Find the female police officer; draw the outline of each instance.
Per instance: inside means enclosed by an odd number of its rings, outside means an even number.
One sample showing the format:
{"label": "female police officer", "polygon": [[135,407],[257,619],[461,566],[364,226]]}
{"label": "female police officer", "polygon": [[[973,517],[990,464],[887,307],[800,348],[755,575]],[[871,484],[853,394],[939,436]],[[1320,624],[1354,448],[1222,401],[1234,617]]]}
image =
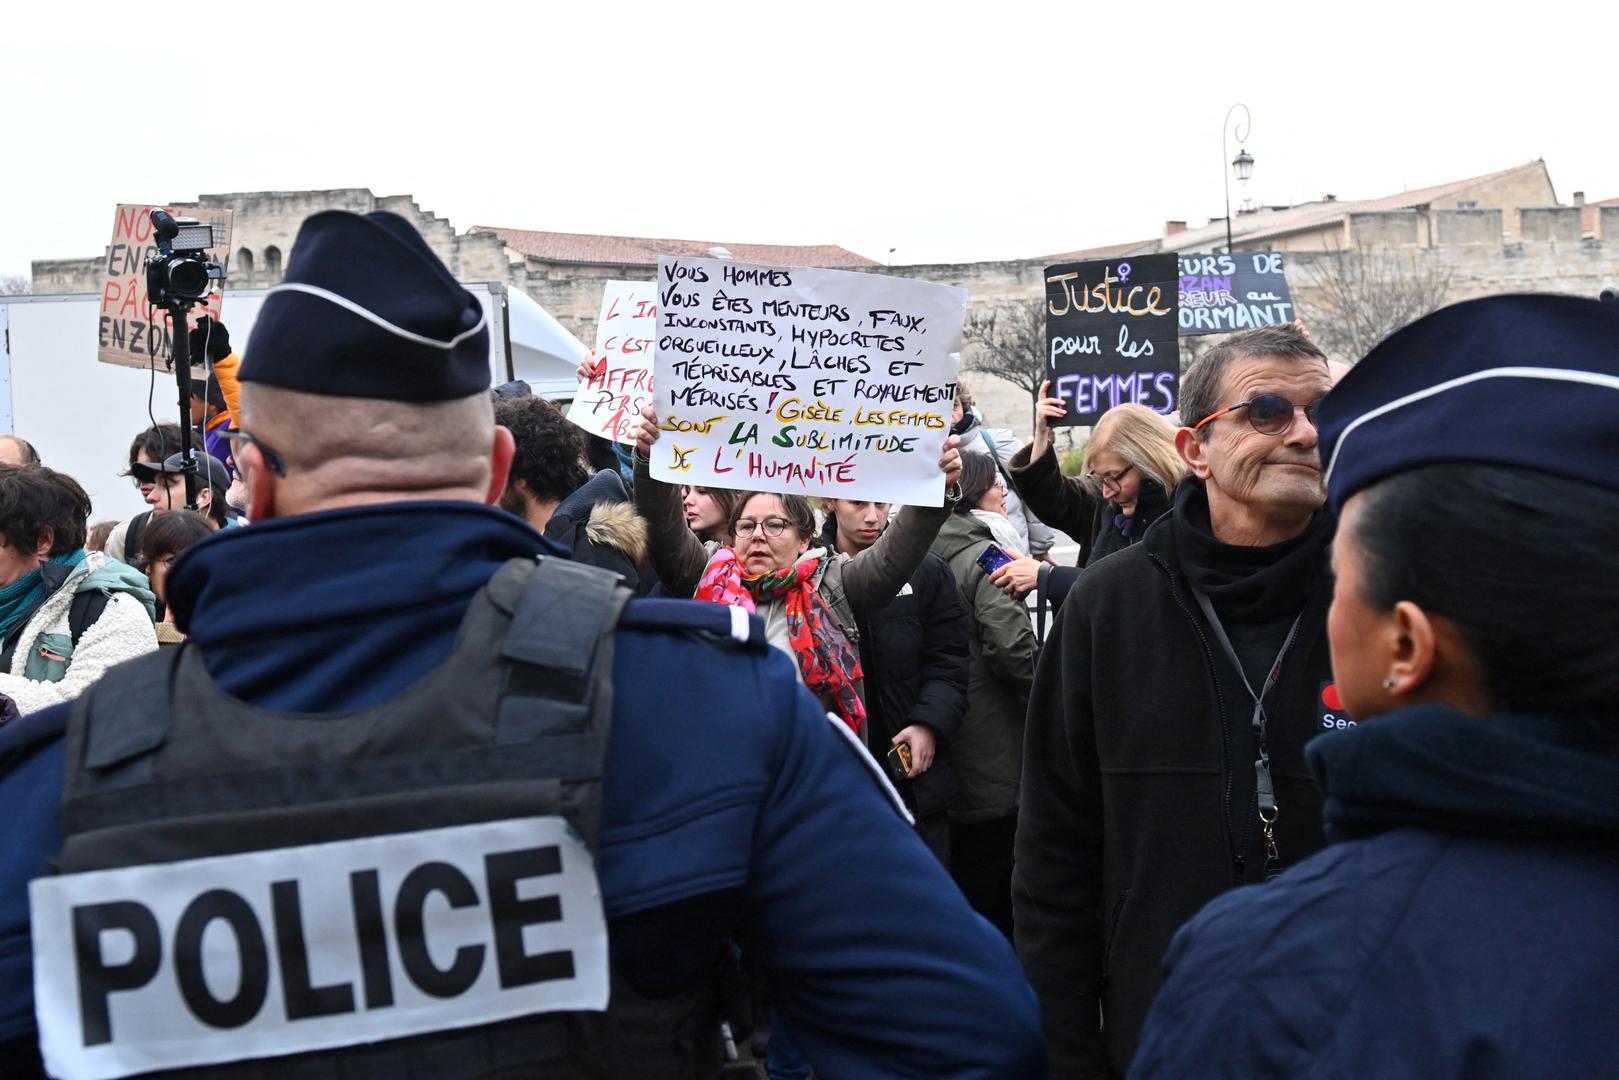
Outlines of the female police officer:
{"label": "female police officer", "polygon": [[1322,729],[1305,753],[1326,795],[1324,819],[1334,845],[1266,886],[1239,890],[1212,903],[1180,932],[1167,956],[1170,975],[1145,1029],[1132,1076],[1614,1076],[1619,1068],[1619,928],[1619,577],[1619,308],[1565,296],[1508,296],[1465,302],[1426,317],[1382,342],[1322,404],[1321,448],[1331,502],[1342,514],[1335,544],[1336,595],[1329,619],[1335,685],[1323,688]]}

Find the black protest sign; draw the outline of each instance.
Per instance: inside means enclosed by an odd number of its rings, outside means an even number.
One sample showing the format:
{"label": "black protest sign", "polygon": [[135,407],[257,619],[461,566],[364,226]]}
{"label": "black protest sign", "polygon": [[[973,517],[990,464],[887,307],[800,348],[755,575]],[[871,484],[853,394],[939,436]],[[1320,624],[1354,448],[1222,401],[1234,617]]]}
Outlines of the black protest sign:
{"label": "black protest sign", "polygon": [[1055,394],[1067,404],[1067,415],[1053,422],[1060,425],[1092,425],[1106,410],[1123,403],[1139,403],[1165,414],[1176,409],[1179,369],[1177,306],[1177,257],[1173,254],[1155,254],[1123,259],[1089,261],[1052,266],[1046,269],[1047,360]]}
{"label": "black protest sign", "polygon": [[1179,257],[1179,333],[1184,336],[1231,332],[1259,327],[1291,324],[1297,317],[1284,271],[1281,252],[1239,252],[1228,254],[1190,254]]}

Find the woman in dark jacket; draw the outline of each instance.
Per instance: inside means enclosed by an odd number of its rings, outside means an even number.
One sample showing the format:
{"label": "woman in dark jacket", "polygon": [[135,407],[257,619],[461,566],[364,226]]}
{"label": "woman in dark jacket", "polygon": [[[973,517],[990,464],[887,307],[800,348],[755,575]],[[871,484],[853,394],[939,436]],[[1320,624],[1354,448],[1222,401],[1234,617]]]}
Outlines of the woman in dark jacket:
{"label": "woman in dark jacket", "polygon": [[1050,421],[1066,412],[1062,399],[1050,396],[1050,381],[1042,386],[1033,441],[1010,459],[1010,477],[1025,505],[1044,522],[1071,535],[1082,547],[1077,567],[1054,567],[1025,559],[996,573],[995,582],[1015,595],[1024,595],[1038,583],[1044,595],[1058,607],[1082,568],[1108,554],[1138,542],[1152,524],[1170,508],[1170,495],[1188,470],[1175,448],[1175,427],[1161,415],[1139,404],[1120,404],[1102,415],[1087,446],[1088,473],[1082,477],[1063,476],[1054,450]]}
{"label": "woman in dark jacket", "polygon": [[1167,977],[1140,1039],[1133,1077],[1619,1077],[1619,626],[1619,470],[1619,308],[1573,297],[1522,296],[1479,299],[1436,312],[1386,339],[1321,404],[1320,447],[1331,503],[1341,514],[1333,552],[1337,584],[1328,623],[1336,684],[1326,686],[1307,759],[1323,792],[1327,848],[1267,884],[1234,890],[1210,904],[1178,933],[1166,956]]}
{"label": "woman in dark jacket", "polygon": [[1011,937],[1011,873],[1023,747],[1024,718],[1033,678],[1036,642],[1026,606],[994,586],[976,559],[994,541],[988,524],[972,514],[998,479],[993,462],[986,455],[962,455],[962,497],[933,543],[933,551],[948,562],[972,621],[966,713],[952,740],[952,755],[961,789],[951,813],[952,874],[973,907]]}

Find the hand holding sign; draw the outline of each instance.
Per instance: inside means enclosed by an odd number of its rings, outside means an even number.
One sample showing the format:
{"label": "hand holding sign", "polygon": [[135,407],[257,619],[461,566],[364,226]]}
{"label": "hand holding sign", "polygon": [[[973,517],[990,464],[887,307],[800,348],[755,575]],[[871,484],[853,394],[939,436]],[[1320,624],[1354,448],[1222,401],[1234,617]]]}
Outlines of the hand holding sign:
{"label": "hand holding sign", "polygon": [[615,281],[606,283],[598,324],[595,347],[578,367],[579,387],[566,415],[570,421],[593,434],[625,445],[634,442],[639,408],[652,397],[652,352],[657,320],[656,283]]}
{"label": "hand holding sign", "polygon": [[1034,433],[1031,444],[1030,461],[1033,462],[1043,456],[1052,447],[1052,421],[1066,415],[1066,407],[1062,399],[1052,396],[1052,381],[1048,379],[1041,384],[1040,397],[1036,405]]}
{"label": "hand holding sign", "polygon": [[672,435],[651,457],[652,475],[664,482],[939,506],[945,486],[933,460],[944,450],[958,369],[966,295],[961,289],[870,274],[812,269],[755,266],[720,260],[666,257],[660,260],[655,378],[661,430]]}

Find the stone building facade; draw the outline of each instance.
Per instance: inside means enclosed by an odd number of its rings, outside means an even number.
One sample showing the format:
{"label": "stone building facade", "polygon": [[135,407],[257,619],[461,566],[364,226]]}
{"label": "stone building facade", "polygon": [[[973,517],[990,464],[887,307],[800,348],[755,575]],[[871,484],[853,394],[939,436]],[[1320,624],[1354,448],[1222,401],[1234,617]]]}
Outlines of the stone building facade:
{"label": "stone building facade", "polygon": [[[1157,238],[1013,261],[884,266],[840,247],[732,244],[542,232],[478,226],[458,233],[449,221],[423,209],[409,196],[377,196],[367,189],[237,193],[201,196],[193,205],[234,210],[230,282],[241,289],[265,287],[277,283],[302,220],[321,210],[394,211],[412,222],[460,280],[497,281],[528,293],[582,341],[592,340],[604,280],[651,278],[659,254],[718,255],[767,264],[833,267],[922,279],[967,288],[972,309],[1002,307],[1042,295],[1045,267],[1057,262],[1168,251],[1205,252],[1225,249],[1227,223],[1220,218],[1193,229],[1172,220]],[[1603,287],[1619,286],[1619,199],[1587,205],[1578,192],[1572,205],[1558,205],[1545,163],[1537,161],[1496,173],[1370,200],[1342,201],[1330,196],[1301,206],[1262,208],[1232,220],[1233,249],[1286,251],[1294,299],[1307,319],[1311,304],[1310,265],[1344,250],[1392,252],[1441,267],[1450,275],[1452,300],[1508,291],[1558,291],[1595,296]],[[35,261],[32,268],[35,293],[95,292],[101,287],[104,259],[94,257]],[[1023,391],[984,375],[971,380],[981,408],[992,422],[1026,436],[1030,427],[1030,404]]]}

